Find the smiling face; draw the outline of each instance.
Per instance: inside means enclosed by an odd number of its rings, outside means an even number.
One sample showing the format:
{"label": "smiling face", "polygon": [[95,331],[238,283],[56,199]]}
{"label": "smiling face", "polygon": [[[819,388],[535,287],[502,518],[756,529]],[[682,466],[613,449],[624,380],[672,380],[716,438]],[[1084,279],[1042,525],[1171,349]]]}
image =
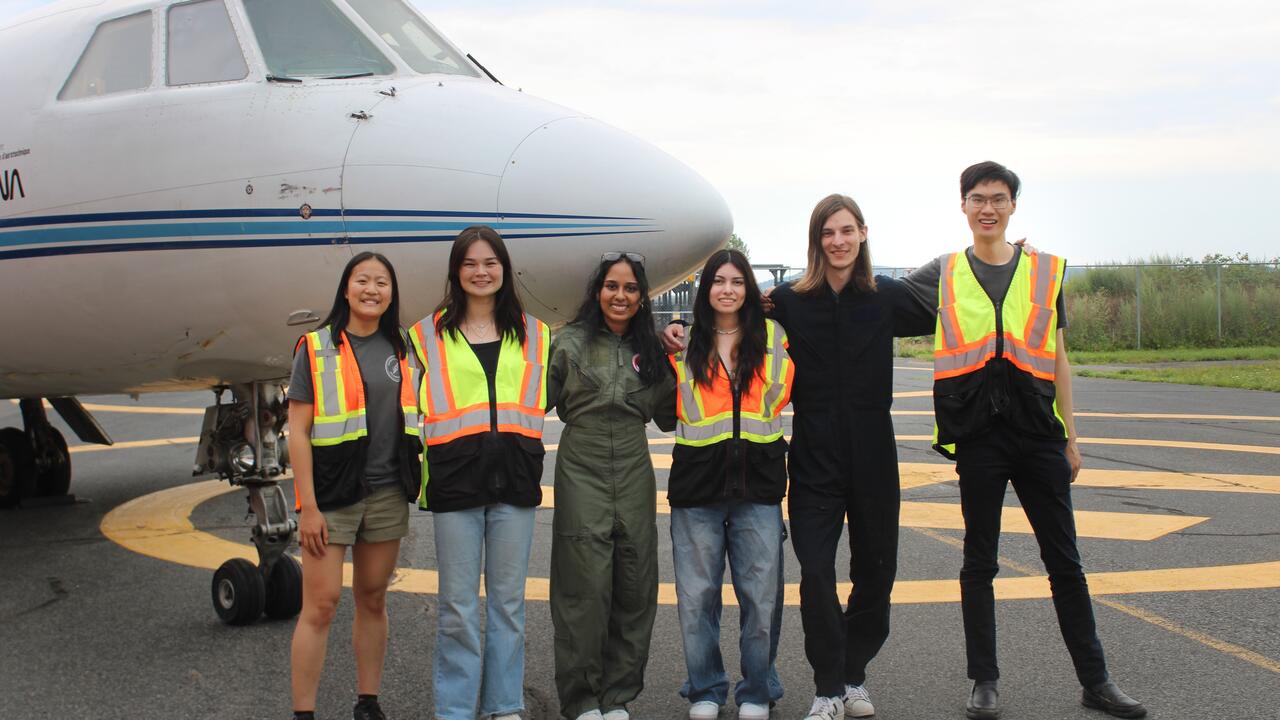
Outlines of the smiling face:
{"label": "smiling face", "polygon": [[468,297],[478,298],[494,296],[501,288],[503,283],[503,266],[492,246],[487,241],[477,240],[469,246],[458,270],[459,285]]}
{"label": "smiling face", "polygon": [[641,296],[639,284],[629,263],[619,260],[610,267],[605,276],[599,295],[599,301],[605,322],[611,331],[620,335],[625,333],[631,320],[638,313]]}
{"label": "smiling face", "polygon": [[350,308],[350,316],[362,321],[376,323],[389,307],[392,295],[392,282],[390,273],[384,264],[376,259],[371,258],[358,264],[353,268],[347,284],[345,296]]}
{"label": "smiling face", "polygon": [[841,272],[851,270],[858,257],[862,244],[866,239],[866,231],[848,209],[840,209],[829,217],[823,225],[821,233],[822,248],[830,270]]}
{"label": "smiling face", "polygon": [[717,313],[723,315],[736,315],[744,304],[746,292],[746,280],[742,272],[731,263],[726,262],[716,269],[709,292],[709,299],[712,309]]}
{"label": "smiling face", "polygon": [[1016,202],[1005,181],[984,181],[974,186],[962,201],[962,210],[965,214],[976,241],[1002,242],[1011,216],[1016,211]]}

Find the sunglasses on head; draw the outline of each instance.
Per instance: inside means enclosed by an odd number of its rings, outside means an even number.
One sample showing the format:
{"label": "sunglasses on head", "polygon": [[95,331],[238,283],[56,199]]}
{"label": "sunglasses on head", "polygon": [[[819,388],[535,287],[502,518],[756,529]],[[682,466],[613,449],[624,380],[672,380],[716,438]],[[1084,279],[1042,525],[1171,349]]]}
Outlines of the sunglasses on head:
{"label": "sunglasses on head", "polygon": [[645,256],[639,253],[624,251],[612,251],[601,254],[601,261],[609,263],[618,261],[625,257],[628,260],[637,264],[643,265],[645,261]]}

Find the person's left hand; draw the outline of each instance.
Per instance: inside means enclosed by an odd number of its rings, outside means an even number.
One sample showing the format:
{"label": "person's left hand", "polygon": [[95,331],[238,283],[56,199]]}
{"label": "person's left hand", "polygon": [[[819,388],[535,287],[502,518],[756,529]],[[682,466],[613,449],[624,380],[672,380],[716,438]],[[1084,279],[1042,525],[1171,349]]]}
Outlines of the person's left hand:
{"label": "person's left hand", "polygon": [[1078,448],[1076,440],[1069,440],[1066,447],[1066,456],[1071,468],[1071,473],[1070,482],[1074,483],[1082,467],[1082,456]]}

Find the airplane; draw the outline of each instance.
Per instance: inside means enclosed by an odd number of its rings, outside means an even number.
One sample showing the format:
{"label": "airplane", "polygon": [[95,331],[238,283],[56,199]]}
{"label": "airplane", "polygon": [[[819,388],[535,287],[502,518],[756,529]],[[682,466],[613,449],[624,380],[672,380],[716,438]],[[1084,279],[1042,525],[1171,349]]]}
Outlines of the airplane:
{"label": "airplane", "polygon": [[442,295],[446,260],[453,237],[466,226],[488,223],[506,238],[527,310],[551,323],[567,320],[581,299],[586,277],[605,250],[642,253],[654,295],[682,280],[728,239],[733,225],[723,197],[697,173],[658,149],[598,120],[508,87],[450,41],[405,0],[64,0],[0,23],[0,66],[13,69],[0,92],[0,329],[0,398],[18,399],[24,427],[0,429],[0,506],[70,491],[71,463],[65,439],[48,421],[46,401],[84,442],[111,444],[108,436],[77,395],[213,389],[195,461],[195,475],[215,474],[248,491],[259,563],[232,559],[215,573],[211,596],[220,618],[235,625],[295,614],[300,604],[300,569],[286,550],[296,527],[279,482],[286,467],[284,389],[296,340],[326,314],[340,270],[357,251],[383,251],[397,267],[406,324],[428,314]]}

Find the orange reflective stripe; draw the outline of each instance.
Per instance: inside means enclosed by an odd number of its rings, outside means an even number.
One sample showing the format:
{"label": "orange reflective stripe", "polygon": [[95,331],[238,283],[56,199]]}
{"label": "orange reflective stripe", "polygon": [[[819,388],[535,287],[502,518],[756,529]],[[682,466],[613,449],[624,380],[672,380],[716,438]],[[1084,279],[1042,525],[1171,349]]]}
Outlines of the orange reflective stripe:
{"label": "orange reflective stripe", "polygon": [[342,362],[342,373],[344,385],[344,396],[346,400],[346,411],[350,412],[365,408],[365,401],[363,383],[349,337],[344,330],[341,334],[343,340],[340,350]]}

